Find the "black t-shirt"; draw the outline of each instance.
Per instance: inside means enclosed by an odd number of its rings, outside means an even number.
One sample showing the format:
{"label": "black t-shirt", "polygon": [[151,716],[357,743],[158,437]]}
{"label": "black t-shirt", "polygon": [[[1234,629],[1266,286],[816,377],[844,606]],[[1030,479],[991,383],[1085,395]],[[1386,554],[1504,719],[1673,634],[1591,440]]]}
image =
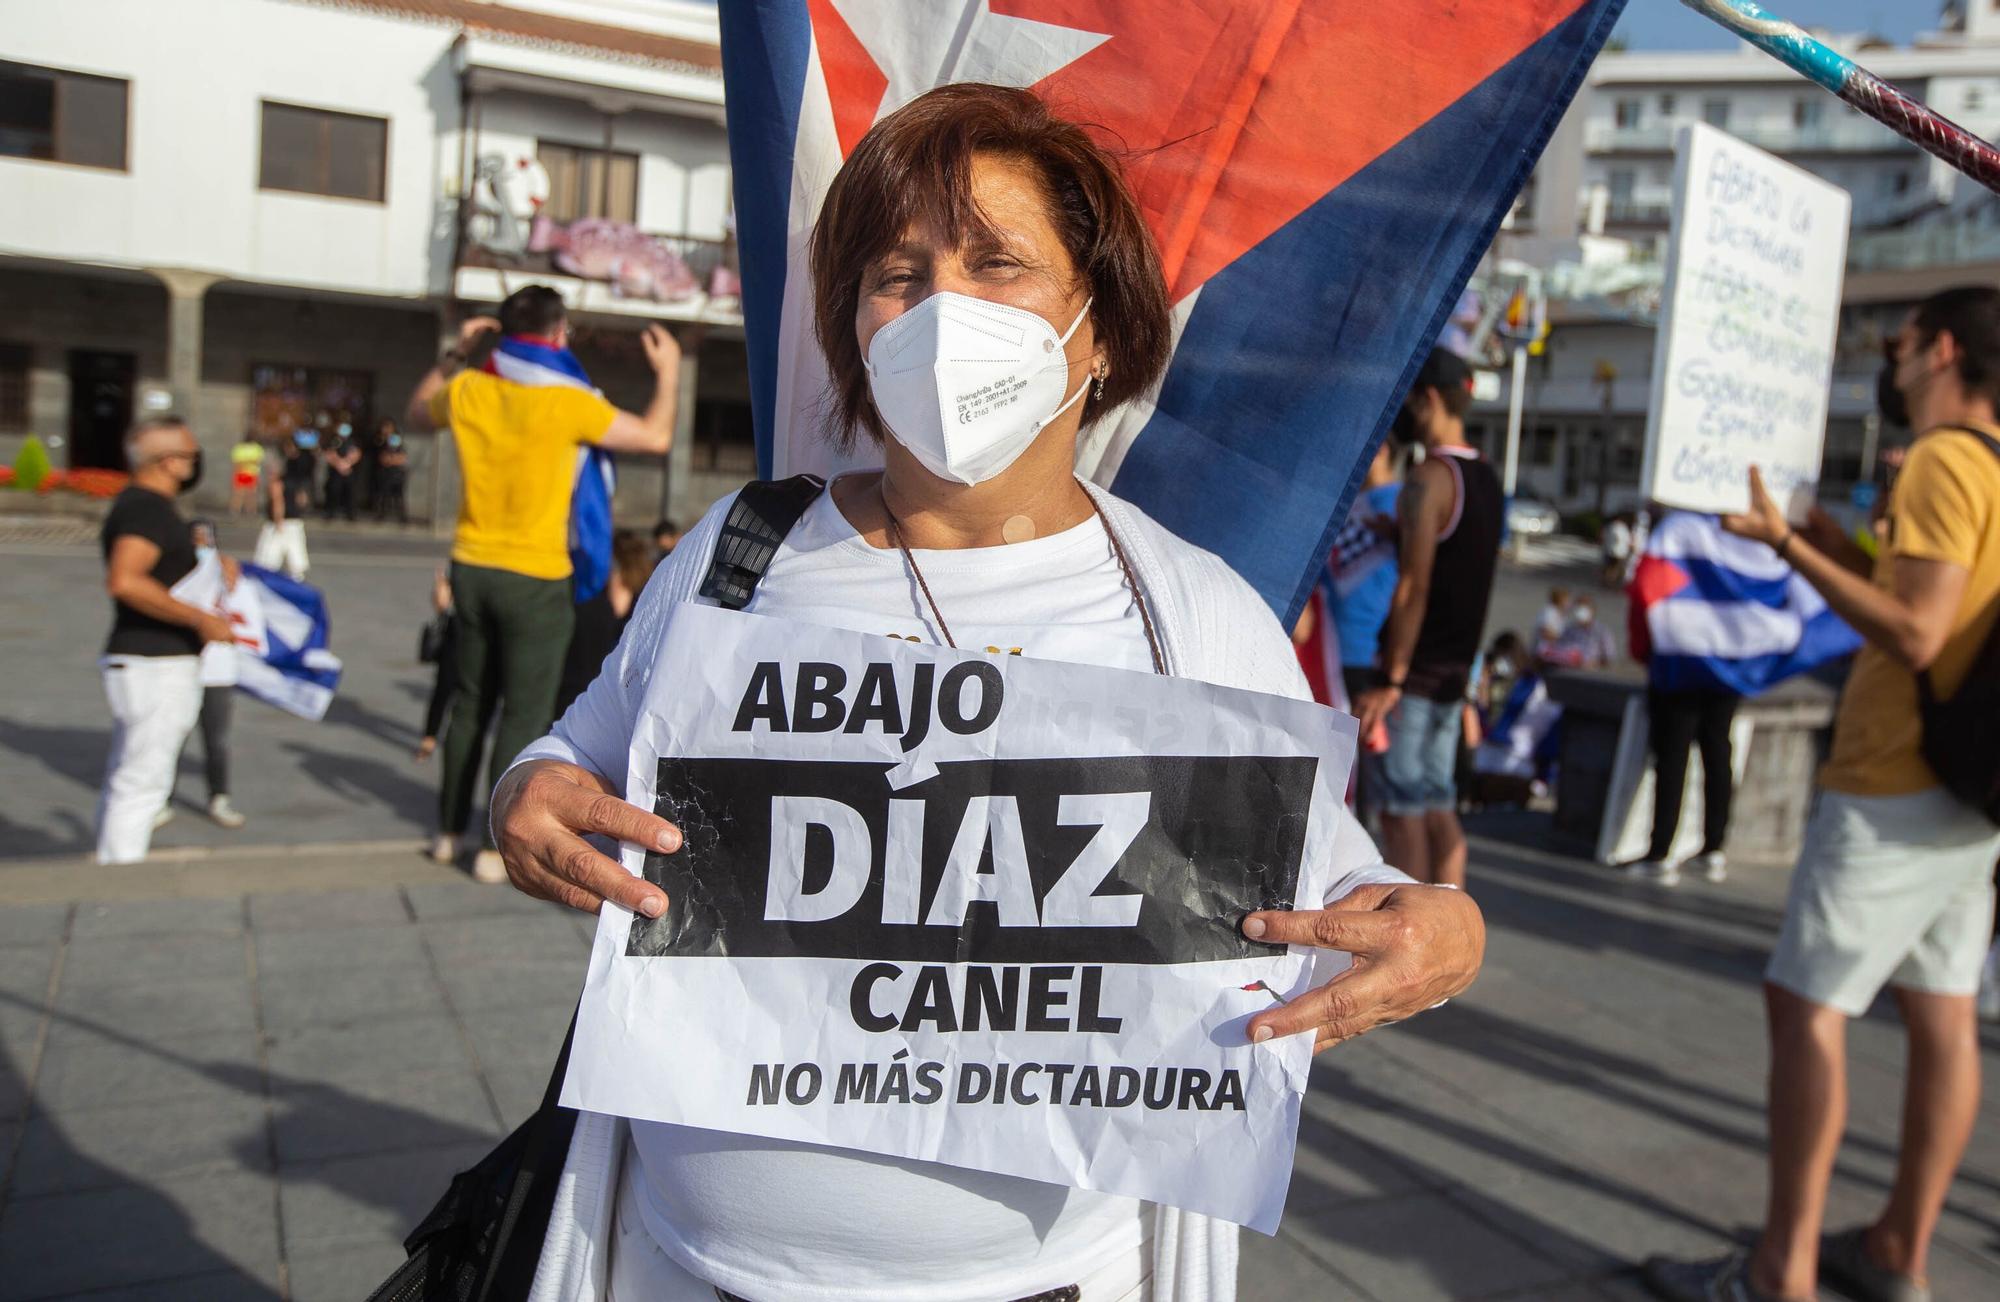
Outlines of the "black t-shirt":
{"label": "black t-shirt", "polygon": [[1404,691],[1408,696],[1449,702],[1462,696],[1476,656],[1493,586],[1505,512],[1505,497],[1499,479],[1490,466],[1467,449],[1445,448],[1432,454],[1454,473],[1458,506],[1450,526],[1437,545],[1426,609],[1412,654]]}
{"label": "black t-shirt", "polygon": [[[190,526],[167,497],[137,486],[124,489],[113,503],[101,530],[102,549],[107,562],[117,538],[129,535],[143,538],[158,546],[160,553],[150,576],[169,588],[193,570],[198,560]],[[105,654],[155,657],[197,655],[202,644],[194,629],[161,621],[119,602],[114,602],[114,621]]]}

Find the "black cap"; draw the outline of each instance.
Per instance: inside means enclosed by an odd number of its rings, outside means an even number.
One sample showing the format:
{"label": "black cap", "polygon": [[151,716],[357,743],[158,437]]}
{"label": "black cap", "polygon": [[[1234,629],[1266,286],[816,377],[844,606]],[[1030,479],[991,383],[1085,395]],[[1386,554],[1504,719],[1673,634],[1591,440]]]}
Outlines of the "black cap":
{"label": "black cap", "polygon": [[1434,347],[1421,368],[1412,388],[1430,387],[1444,393],[1455,389],[1469,395],[1474,385],[1473,372],[1467,363],[1455,353],[1442,347]]}

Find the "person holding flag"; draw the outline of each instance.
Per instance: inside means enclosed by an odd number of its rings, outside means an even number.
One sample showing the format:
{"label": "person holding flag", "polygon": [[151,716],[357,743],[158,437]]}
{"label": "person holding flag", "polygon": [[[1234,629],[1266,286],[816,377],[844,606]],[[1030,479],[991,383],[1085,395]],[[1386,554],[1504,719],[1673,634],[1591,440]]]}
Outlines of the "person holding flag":
{"label": "person holding flag", "polygon": [[[438,833],[430,853],[439,862],[455,862],[470,814],[484,718],[498,708],[491,761],[496,775],[552,722],[561,669],[575,619],[571,524],[580,448],[662,455],[671,445],[677,411],[680,349],[672,334],[658,325],[646,327],[640,339],[656,380],[653,398],[643,415],[619,411],[592,387],[568,346],[568,312],[557,290],[534,284],[513,292],[500,306],[498,319],[475,317],[462,324],[459,340],[420,381],[407,404],[406,424],[415,430],[450,429],[464,477],[450,576],[459,621],[453,714],[443,745]],[[484,849],[475,859],[474,875],[483,882],[506,880],[498,855]],[[468,367],[476,350],[483,364]]]}
{"label": "person holding flag", "polygon": [[[1305,698],[1306,682],[1280,623],[1238,573],[1074,472],[1079,433],[1155,380],[1166,361],[1171,326],[1159,255],[1114,156],[1028,90],[958,83],[932,90],[885,117],[862,138],[833,183],[811,245],[816,333],[831,378],[832,435],[883,462],[812,489],[742,610],[911,640],[1175,676]],[[811,1145],[587,1114],[578,1116],[531,1298],[800,1298],[837,1302],[993,1302],[1029,1298],[1225,1300],[1235,1295],[1235,1227],[1112,1193]],[[683,844],[677,827],[620,799],[646,686],[677,610],[716,598],[696,591],[718,550],[750,537],[725,499],[689,535],[647,587],[613,659],[549,737],[531,746],[494,792],[494,832],[518,887],[588,910],[609,900],[652,918],[663,915],[665,895],[580,839],[595,833],[673,853]],[[1387,864],[1344,806],[1327,834],[1335,876],[1326,898],[1244,919],[1247,938],[1348,950],[1357,960],[1343,977],[1248,1019],[1247,1040],[1306,1033],[1322,1048],[1426,1009],[1471,983],[1484,947],[1478,909],[1464,892],[1417,884]]]}

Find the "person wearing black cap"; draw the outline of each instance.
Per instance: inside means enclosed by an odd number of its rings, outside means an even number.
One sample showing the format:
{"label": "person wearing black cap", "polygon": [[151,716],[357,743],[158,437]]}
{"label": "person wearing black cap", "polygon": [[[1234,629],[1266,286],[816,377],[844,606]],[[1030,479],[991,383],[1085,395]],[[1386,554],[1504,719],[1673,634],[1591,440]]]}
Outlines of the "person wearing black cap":
{"label": "person wearing black cap", "polygon": [[1464,692],[1480,643],[1501,541],[1505,499],[1497,475],[1464,440],[1464,416],[1472,397],[1472,370],[1455,354],[1437,347],[1426,359],[1391,428],[1392,438],[1424,447],[1424,459],[1408,476],[1397,507],[1400,573],[1378,654],[1379,683],[1355,702],[1363,737],[1383,722],[1390,742],[1381,767],[1384,796],[1382,827],[1385,857],[1420,881],[1463,886],[1467,848],[1456,814],[1455,766],[1462,732]]}

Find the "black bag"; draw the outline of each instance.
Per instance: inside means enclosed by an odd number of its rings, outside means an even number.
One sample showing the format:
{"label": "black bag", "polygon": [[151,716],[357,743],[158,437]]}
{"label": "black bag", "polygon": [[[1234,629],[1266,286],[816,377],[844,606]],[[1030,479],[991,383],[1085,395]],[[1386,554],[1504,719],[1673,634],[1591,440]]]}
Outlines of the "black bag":
{"label": "black bag", "polygon": [[[1937,699],[1928,669],[1916,675],[1922,731],[1921,754],[1947,790],[2000,826],[2000,744],[1995,741],[1996,726],[2000,726],[2000,618],[1995,623],[1955,694],[1947,700]],[[1978,430],[1965,430],[1981,440],[1999,458],[2000,442]]]}
{"label": "black bag", "polygon": [[[519,1302],[530,1290],[576,1122],[576,1112],[556,1105],[575,1029],[573,1017],[539,1109],[478,1163],[455,1176],[442,1199],[404,1241],[408,1259],[370,1297],[368,1302]],[[784,538],[824,488],[824,481],[810,475],[779,481],[754,481],[741,489],[726,518],[699,594],[734,610],[746,605]]]}

